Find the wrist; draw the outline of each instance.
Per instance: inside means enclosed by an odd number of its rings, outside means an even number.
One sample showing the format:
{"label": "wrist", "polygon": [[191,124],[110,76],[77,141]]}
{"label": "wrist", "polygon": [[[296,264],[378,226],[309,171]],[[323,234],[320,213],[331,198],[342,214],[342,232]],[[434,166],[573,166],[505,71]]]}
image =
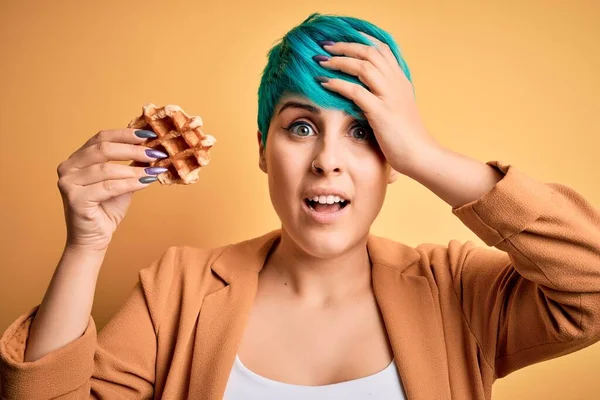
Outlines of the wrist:
{"label": "wrist", "polygon": [[64,251],[75,254],[98,255],[102,255],[106,254],[109,245],[103,246],[105,245],[99,246],[86,245],[75,243],[71,243],[67,240],[65,243]]}
{"label": "wrist", "polygon": [[442,160],[449,150],[440,145],[434,144],[435,145],[424,146],[412,157],[407,157],[407,159],[411,161],[402,166],[402,169],[397,171],[400,172],[404,175],[415,180],[420,181],[424,175],[431,171],[433,167]]}
{"label": "wrist", "polygon": [[66,244],[63,253],[60,264],[63,265],[85,265],[90,268],[99,270],[105,258],[107,249],[97,249],[76,245]]}

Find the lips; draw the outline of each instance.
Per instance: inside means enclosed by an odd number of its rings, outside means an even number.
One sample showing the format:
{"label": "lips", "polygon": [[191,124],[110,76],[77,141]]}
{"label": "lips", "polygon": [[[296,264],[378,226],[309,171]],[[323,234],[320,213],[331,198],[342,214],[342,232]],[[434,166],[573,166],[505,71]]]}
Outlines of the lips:
{"label": "lips", "polygon": [[346,207],[349,203],[349,201],[344,201],[336,202],[329,204],[330,203],[325,204],[315,201],[311,199],[305,199],[305,204],[312,210],[316,212],[323,213],[331,213],[336,212]]}
{"label": "lips", "polygon": [[[308,216],[312,221],[322,225],[326,225],[335,223],[338,220],[344,215],[348,213],[350,202],[346,202],[346,204],[342,207],[339,202],[337,205],[333,204],[329,205],[322,205],[324,204],[315,205],[316,209],[311,205],[309,200],[307,199],[301,203],[303,203],[302,208]],[[316,211],[321,207],[328,207],[328,206],[332,207],[325,211]]]}

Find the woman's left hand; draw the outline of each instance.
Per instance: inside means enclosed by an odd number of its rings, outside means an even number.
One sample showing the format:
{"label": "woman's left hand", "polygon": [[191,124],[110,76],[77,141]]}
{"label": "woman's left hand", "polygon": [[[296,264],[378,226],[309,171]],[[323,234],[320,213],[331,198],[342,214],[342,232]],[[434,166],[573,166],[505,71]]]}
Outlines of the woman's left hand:
{"label": "woman's left hand", "polygon": [[327,61],[319,61],[320,65],[328,69],[339,70],[356,77],[370,89],[368,90],[357,84],[341,79],[331,79],[327,82],[322,82],[323,87],[336,92],[353,101],[364,113],[374,133],[380,148],[392,168],[401,173],[407,175],[418,165],[419,158],[426,156],[442,148],[424,127],[415,102],[411,83],[405,75],[388,45],[365,33],[359,32],[374,43],[376,47],[350,42],[338,42],[332,45],[324,45],[323,48],[333,56]]}

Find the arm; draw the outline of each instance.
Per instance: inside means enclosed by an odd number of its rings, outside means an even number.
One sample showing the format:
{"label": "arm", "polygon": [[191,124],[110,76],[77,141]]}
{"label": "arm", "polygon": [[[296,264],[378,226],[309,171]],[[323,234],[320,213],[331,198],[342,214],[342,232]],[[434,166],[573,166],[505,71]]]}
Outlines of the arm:
{"label": "arm", "polygon": [[[545,184],[529,177],[514,167],[496,162],[484,164],[455,153],[445,151],[429,162],[430,170],[415,170],[413,175],[453,207],[451,211],[489,246],[494,246],[503,252],[477,247],[471,243],[461,246],[455,241],[448,247],[454,282],[454,288],[461,303],[466,320],[481,348],[487,361],[494,369],[497,377],[502,377],[522,367],[576,351],[600,340],[600,213],[573,189],[559,184]],[[500,179],[494,177],[499,171]]]}
{"label": "arm", "polygon": [[91,311],[98,275],[105,256],[105,251],[97,252],[83,251],[79,252],[73,249],[66,248],[55,270],[47,291],[31,323],[23,362],[32,362],[55,350],[64,346],[81,336],[86,329]]}
{"label": "arm", "polygon": [[503,175],[500,171],[489,165],[439,146],[433,146],[422,152],[420,156],[415,158],[417,163],[403,173],[422,184],[447,203],[453,208],[458,207],[476,200],[488,192],[502,179]]}
{"label": "arm", "polygon": [[0,357],[1,399],[39,398],[81,399],[94,398],[129,398],[142,399],[153,398],[154,388],[157,342],[158,320],[172,280],[177,251],[175,247],[171,247],[149,267],[140,271],[139,280],[126,301],[96,338],[96,328],[92,317],[88,315],[87,326],[82,336],[32,362],[23,361],[31,322],[39,309],[37,306],[17,319],[6,331],[0,340]]}
{"label": "arm", "polygon": [[[322,86],[351,100],[363,111],[385,158],[393,169],[420,182],[453,207],[452,211],[489,246],[494,246],[505,253],[465,245],[461,248],[454,243],[449,249],[455,286],[465,317],[487,360],[495,369],[497,376],[503,376],[520,367],[577,350],[600,339],[600,213],[575,191],[562,185],[542,183],[526,176],[510,166],[493,163],[484,164],[441,148],[424,126],[414,100],[414,91],[408,70],[386,43],[364,33],[377,52],[361,43],[339,42],[323,46],[332,56],[328,61],[319,61],[320,65],[357,76],[369,89],[344,79],[320,80]],[[492,166],[503,172],[499,176]]]}

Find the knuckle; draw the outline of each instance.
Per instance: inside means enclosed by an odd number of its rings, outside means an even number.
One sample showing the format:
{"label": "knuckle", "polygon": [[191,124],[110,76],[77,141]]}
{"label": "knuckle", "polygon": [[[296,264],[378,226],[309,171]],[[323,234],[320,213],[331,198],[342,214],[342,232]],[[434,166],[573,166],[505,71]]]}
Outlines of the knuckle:
{"label": "knuckle", "polygon": [[103,153],[101,154],[107,155],[109,150],[110,150],[110,143],[105,141],[102,141],[97,144],[96,144],[98,152]]}
{"label": "knuckle", "polygon": [[107,131],[103,130],[99,130],[91,139],[91,141],[96,142],[100,142],[105,139],[106,134],[105,132]]}
{"label": "knuckle", "polygon": [[98,165],[99,172],[102,174],[107,174],[111,172],[112,168],[111,169],[112,165],[109,163],[102,163]]}
{"label": "knuckle", "polygon": [[370,63],[366,62],[362,62],[359,67],[359,71],[358,71],[361,76],[366,76],[369,74],[370,70]]}
{"label": "knuckle", "polygon": [[105,141],[109,140],[110,136],[110,131],[106,130],[101,130],[98,134],[98,139],[101,141]]}
{"label": "knuckle", "polygon": [[371,46],[367,47],[366,53],[369,58],[375,57],[378,52],[378,51],[374,46]]}
{"label": "knuckle", "polygon": [[85,148],[93,145],[101,141],[101,138],[104,136],[103,131],[104,130],[101,130],[97,132],[86,141],[81,147],[81,148]]}
{"label": "knuckle", "polygon": [[68,186],[65,178],[63,177],[62,177],[57,180],[57,186],[62,193],[67,193],[68,191]]}
{"label": "knuckle", "polygon": [[66,168],[63,161],[58,166],[56,171],[59,178],[66,174]]}
{"label": "knuckle", "polygon": [[109,193],[113,193],[115,189],[114,181],[106,180],[102,182],[102,186],[105,191]]}

